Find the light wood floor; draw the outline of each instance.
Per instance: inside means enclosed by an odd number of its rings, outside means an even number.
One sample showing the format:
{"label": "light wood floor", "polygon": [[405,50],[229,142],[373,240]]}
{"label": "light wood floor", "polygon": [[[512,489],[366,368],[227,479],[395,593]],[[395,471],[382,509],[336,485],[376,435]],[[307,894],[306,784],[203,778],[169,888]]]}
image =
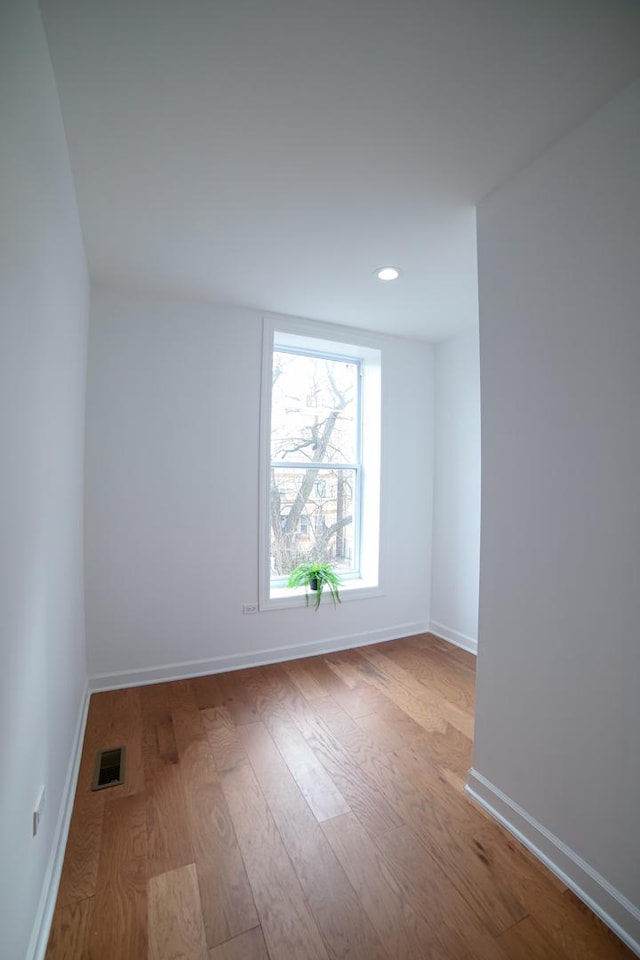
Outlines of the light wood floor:
{"label": "light wood floor", "polygon": [[[428,634],[353,651],[238,672],[94,695],[91,701],[78,787],[47,960],[325,960],[344,957],[360,960],[606,960],[633,956],[579,900],[461,792],[470,763],[473,726],[474,658]],[[95,793],[90,792],[95,750],[124,744],[128,750],[126,784]]]}

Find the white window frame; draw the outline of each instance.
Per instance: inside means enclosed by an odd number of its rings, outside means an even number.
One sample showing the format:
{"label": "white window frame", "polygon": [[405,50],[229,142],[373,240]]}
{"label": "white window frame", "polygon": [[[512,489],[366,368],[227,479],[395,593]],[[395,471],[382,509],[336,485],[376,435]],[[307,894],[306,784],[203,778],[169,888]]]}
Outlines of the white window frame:
{"label": "white window frame", "polygon": [[[260,484],[259,607],[261,611],[303,606],[307,603],[306,590],[273,585],[270,573],[270,507],[272,375],[273,353],[277,347],[305,352],[317,352],[358,361],[361,369],[361,496],[359,522],[356,528],[356,555],[359,559],[359,571],[344,575],[340,590],[342,601],[384,595],[380,583],[379,558],[380,508],[381,366],[382,355],[379,347],[367,333],[316,322],[273,317],[263,317],[263,354],[261,395]],[[323,598],[323,602],[331,602],[331,598]]]}

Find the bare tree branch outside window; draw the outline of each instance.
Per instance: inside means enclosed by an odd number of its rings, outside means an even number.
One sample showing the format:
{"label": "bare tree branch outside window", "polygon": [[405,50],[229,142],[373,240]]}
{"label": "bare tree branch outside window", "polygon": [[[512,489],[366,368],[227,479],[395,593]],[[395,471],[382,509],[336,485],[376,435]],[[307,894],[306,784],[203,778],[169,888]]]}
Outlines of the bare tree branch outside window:
{"label": "bare tree branch outside window", "polygon": [[347,571],[354,568],[355,556],[354,517],[357,511],[360,370],[358,362],[322,356],[275,350],[273,357],[271,450],[271,576],[286,576],[299,563],[306,560],[331,562],[340,570]]}

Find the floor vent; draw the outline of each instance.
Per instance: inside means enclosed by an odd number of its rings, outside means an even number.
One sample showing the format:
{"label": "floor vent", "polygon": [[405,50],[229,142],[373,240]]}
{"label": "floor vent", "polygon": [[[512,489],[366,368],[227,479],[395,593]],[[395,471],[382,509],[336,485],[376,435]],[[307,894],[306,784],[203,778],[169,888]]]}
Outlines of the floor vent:
{"label": "floor vent", "polygon": [[96,755],[96,761],[92,787],[93,791],[123,784],[125,779],[125,759],[126,751],[124,746],[98,751]]}

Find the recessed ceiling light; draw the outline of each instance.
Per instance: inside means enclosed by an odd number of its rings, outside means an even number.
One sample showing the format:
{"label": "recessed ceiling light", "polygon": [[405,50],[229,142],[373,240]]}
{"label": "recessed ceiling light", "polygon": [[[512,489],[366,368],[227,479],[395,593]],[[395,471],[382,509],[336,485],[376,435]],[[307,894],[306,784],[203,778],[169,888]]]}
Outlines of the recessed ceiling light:
{"label": "recessed ceiling light", "polygon": [[374,271],[376,277],[381,280],[386,281],[392,281],[397,279],[400,275],[400,270],[393,266],[384,266]]}

